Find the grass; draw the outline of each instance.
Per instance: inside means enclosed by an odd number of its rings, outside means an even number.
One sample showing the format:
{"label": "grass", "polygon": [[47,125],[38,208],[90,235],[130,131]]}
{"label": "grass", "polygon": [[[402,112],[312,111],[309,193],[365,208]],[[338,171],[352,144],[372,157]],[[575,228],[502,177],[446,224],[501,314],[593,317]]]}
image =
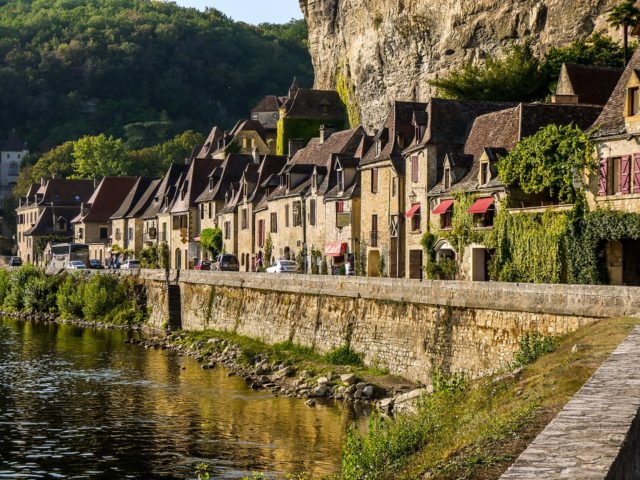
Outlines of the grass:
{"label": "grass", "polygon": [[[205,341],[214,338],[225,340],[239,347],[242,352],[239,360],[241,364],[248,365],[252,364],[255,357],[259,355],[268,357],[271,362],[278,363],[288,363],[295,366],[301,370],[307,370],[313,374],[330,371],[336,373],[352,372],[363,379],[388,376],[388,371],[375,366],[368,367],[363,364],[362,355],[347,346],[339,347],[323,355],[311,348],[300,345],[290,341],[286,341],[271,345],[256,339],[240,335],[234,332],[209,329],[211,330],[182,332],[184,336],[178,343],[189,347],[193,342]],[[210,355],[224,347],[214,344],[206,344],[201,352],[205,355]],[[386,381],[394,382],[394,376]]]}
{"label": "grass", "polygon": [[[343,478],[347,480],[360,479],[408,479],[425,478],[442,480],[465,479],[497,479],[586,381],[640,320],[625,318],[602,321],[588,325],[557,341],[552,352],[544,354],[527,365],[518,376],[501,381],[487,379],[437,390],[431,397],[423,399],[418,415],[391,421],[375,415],[371,419],[369,431],[364,436],[354,431],[349,432],[343,455]],[[531,347],[526,360],[552,348],[539,339],[529,339],[525,342]],[[573,345],[579,345],[577,352],[572,352]]]}

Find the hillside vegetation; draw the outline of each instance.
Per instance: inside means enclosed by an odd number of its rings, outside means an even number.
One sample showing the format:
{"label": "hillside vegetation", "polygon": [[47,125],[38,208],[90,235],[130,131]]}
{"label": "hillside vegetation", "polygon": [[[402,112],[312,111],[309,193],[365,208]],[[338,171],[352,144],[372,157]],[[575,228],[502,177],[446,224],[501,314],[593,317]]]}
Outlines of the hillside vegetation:
{"label": "hillside vegetation", "polygon": [[208,131],[213,122],[229,128],[239,117],[246,117],[253,104],[267,93],[285,92],[295,74],[304,86],[313,82],[313,71],[306,45],[306,24],[302,20],[283,25],[261,25],[257,27],[235,22],[213,8],[203,12],[178,6],[173,3],[148,0],[0,0],[0,135],[14,128],[28,140],[32,150],[44,151],[51,147],[87,134],[104,133],[127,140],[131,148],[142,148],[157,144],[185,130]]}

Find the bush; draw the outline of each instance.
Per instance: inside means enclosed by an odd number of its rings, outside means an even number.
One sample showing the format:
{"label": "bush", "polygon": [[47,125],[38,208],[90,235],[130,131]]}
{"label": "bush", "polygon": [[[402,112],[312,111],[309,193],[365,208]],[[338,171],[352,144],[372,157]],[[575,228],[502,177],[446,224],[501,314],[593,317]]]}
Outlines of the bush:
{"label": "bush", "polygon": [[87,282],[84,289],[83,302],[83,315],[86,320],[97,321],[102,320],[111,313],[127,299],[122,296],[121,288],[120,290],[117,277],[108,275],[96,274]]}
{"label": "bush", "polygon": [[345,346],[339,347],[327,353],[324,357],[325,361],[332,364],[337,365],[341,365],[362,366],[363,364],[362,354],[355,352],[350,346],[346,345]]}
{"label": "bush", "polygon": [[29,264],[27,264],[11,271],[9,275],[9,288],[4,300],[3,305],[4,309],[17,312],[22,311],[24,307],[24,288],[32,277],[36,277],[45,275],[43,271]]}
{"label": "bush", "polygon": [[60,283],[60,278],[55,276],[48,276],[42,272],[40,274],[30,277],[24,287],[22,295],[23,297],[23,310],[30,312],[55,313],[57,310],[56,293]]}
{"label": "bush", "polygon": [[75,319],[82,318],[83,314],[85,280],[79,275],[67,274],[60,285],[56,297],[57,308],[61,317],[65,319]]}
{"label": "bush", "polygon": [[429,261],[425,267],[427,278],[431,279],[446,280],[455,280],[458,273],[458,266],[456,261],[451,259],[446,258],[439,261]]}
{"label": "bush", "polygon": [[4,269],[0,269],[0,305],[3,304],[8,293],[10,288],[10,276],[9,271]]}
{"label": "bush", "polygon": [[558,341],[557,337],[551,336],[544,336],[537,332],[531,333],[527,332],[520,338],[519,347],[520,347],[515,357],[515,362],[516,366],[524,366],[532,363],[540,357],[545,354],[553,352],[558,346]]}

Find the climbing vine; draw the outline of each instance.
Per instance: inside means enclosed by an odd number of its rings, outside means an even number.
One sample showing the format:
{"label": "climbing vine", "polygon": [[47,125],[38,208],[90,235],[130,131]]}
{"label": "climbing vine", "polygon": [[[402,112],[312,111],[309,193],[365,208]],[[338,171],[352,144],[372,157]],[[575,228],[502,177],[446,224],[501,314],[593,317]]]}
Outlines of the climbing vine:
{"label": "climbing vine", "polygon": [[345,107],[346,113],[350,128],[356,128],[360,123],[360,116],[359,107],[353,85],[348,75],[342,72],[347,69],[346,62],[343,62],[342,67],[337,70],[336,75],[336,90]]}
{"label": "climbing vine", "polygon": [[579,172],[591,173],[597,170],[597,162],[593,154],[594,148],[589,138],[591,132],[584,132],[577,126],[573,124],[561,126],[551,124],[542,128],[534,134],[521,140],[509,154],[501,158],[498,163],[499,178],[507,185],[517,185],[524,193],[531,194],[548,193],[562,202],[573,203],[579,195],[573,187],[574,173]]}

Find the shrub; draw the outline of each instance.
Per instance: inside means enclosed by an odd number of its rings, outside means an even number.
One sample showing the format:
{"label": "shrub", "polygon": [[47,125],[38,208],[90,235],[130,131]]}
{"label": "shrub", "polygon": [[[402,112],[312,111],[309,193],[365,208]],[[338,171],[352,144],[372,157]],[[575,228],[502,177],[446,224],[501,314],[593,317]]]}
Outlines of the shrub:
{"label": "shrub", "polygon": [[83,317],[84,293],[85,280],[79,275],[66,275],[59,287],[56,296],[56,301],[59,313],[62,318],[69,319],[75,319]]}
{"label": "shrub", "polygon": [[352,349],[349,345],[344,345],[333,350],[327,353],[324,357],[326,362],[336,365],[341,365],[362,366],[363,364],[362,354],[358,353]]}
{"label": "shrub", "polygon": [[122,291],[119,287],[117,277],[100,274],[96,274],[85,284],[83,295],[83,314],[84,318],[92,321],[97,321],[102,320],[125,302],[126,298],[122,295]]}
{"label": "shrub", "polygon": [[446,258],[439,261],[429,261],[425,267],[426,274],[428,279],[449,280],[455,280],[458,273],[458,266],[456,261],[451,259]]}
{"label": "shrub", "polygon": [[24,286],[22,294],[23,300],[23,310],[30,312],[55,313],[57,309],[56,294],[60,282],[60,278],[55,276],[48,276],[41,271],[38,275],[31,276]]}
{"label": "shrub", "polygon": [[553,352],[558,346],[558,341],[557,337],[551,336],[544,336],[537,332],[530,333],[526,332],[520,339],[519,346],[519,350],[516,354],[515,359],[516,366],[524,366],[532,363],[540,357],[545,354]]}
{"label": "shrub", "polygon": [[9,288],[3,303],[3,307],[9,311],[22,311],[24,307],[24,287],[32,277],[44,275],[43,271],[29,264],[27,264],[11,271],[9,275]]}
{"label": "shrub", "polygon": [[4,269],[0,269],[0,305],[3,304],[8,293],[10,288],[10,276],[9,271]]}

